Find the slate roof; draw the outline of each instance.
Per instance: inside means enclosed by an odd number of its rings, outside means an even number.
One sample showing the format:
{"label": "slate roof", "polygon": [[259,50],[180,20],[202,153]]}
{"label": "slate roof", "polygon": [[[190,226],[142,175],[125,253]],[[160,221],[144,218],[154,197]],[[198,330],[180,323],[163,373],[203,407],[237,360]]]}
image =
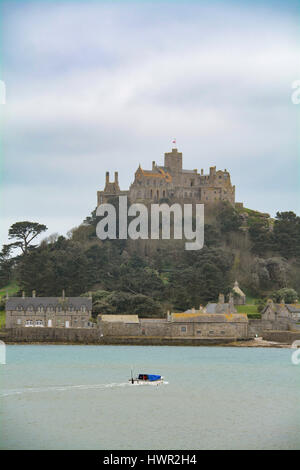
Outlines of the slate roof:
{"label": "slate roof", "polygon": [[185,323],[190,322],[209,323],[214,322],[212,323],[219,322],[223,323],[232,322],[249,322],[246,314],[228,314],[220,313],[216,314],[198,313],[171,313],[171,320],[174,322],[183,322]]}
{"label": "slate roof", "polygon": [[[219,303],[208,303],[206,306],[206,312],[211,314],[215,314],[230,313],[230,307],[229,303],[217,304]],[[232,313],[236,313],[235,307]],[[220,311],[216,311],[218,307],[219,310],[220,308]]]}
{"label": "slate roof", "polygon": [[86,306],[87,310],[92,310],[92,299],[87,297],[67,297],[64,299],[61,297],[24,297],[26,298],[18,297],[12,297],[6,300],[6,310],[16,310],[20,306],[25,310],[31,306],[35,309],[41,306],[45,308],[49,306],[55,307],[64,306],[71,306],[78,311],[82,306]]}
{"label": "slate roof", "polygon": [[110,314],[104,315],[106,314],[101,314],[97,316],[100,317],[101,321],[108,322],[114,322],[133,323],[139,323],[139,319],[138,315],[118,315]]}
{"label": "slate roof", "polygon": [[300,304],[287,304],[286,306],[288,310],[292,313],[300,313]]}

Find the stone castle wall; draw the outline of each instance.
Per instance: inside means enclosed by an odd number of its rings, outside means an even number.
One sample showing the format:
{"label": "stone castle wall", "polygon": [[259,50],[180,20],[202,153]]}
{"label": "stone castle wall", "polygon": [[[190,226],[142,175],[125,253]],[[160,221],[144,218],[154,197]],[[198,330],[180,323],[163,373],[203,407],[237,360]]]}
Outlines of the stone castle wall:
{"label": "stone castle wall", "polygon": [[113,182],[109,182],[109,172],[106,173],[106,182],[104,190],[97,193],[97,205],[107,202],[112,196],[127,195],[131,202],[157,202],[166,199],[172,202],[199,203],[209,204],[221,201],[227,201],[234,205],[235,203],[235,186],[231,186],[230,175],[227,170],[216,170],[216,167],[210,167],[209,174],[204,174],[203,169],[199,174],[197,169],[191,170],[184,170],[182,167],[182,154],[174,147],[171,152],[165,154],[164,166],[160,166],[152,161],[152,170],[143,170],[140,166],[135,173],[135,178],[128,191],[121,191],[119,185],[117,171],[115,174],[115,178]]}

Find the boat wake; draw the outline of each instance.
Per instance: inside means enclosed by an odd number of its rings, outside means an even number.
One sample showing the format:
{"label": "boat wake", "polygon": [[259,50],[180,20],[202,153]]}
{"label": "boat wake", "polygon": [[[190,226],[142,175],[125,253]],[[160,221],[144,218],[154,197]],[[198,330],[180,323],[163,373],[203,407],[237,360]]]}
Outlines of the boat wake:
{"label": "boat wake", "polygon": [[[108,388],[129,387],[133,386],[130,382],[123,382],[121,383],[97,384],[68,385],[55,386],[35,388],[26,388],[20,389],[4,390],[0,392],[0,398],[16,395],[21,395],[29,393],[57,392],[69,391],[82,390],[104,390]],[[146,386],[143,384],[134,384],[134,386]],[[154,384],[148,383],[147,385],[152,385]],[[168,382],[164,382],[164,384],[168,384]]]}

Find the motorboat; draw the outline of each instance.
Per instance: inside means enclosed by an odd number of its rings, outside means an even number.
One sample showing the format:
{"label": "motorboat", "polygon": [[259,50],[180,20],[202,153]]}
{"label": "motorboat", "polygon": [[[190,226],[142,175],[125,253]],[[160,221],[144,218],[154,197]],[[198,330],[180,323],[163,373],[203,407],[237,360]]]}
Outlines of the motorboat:
{"label": "motorboat", "polygon": [[143,373],[144,374],[139,374],[135,379],[132,374],[130,380],[129,378],[129,382],[130,382],[134,385],[159,385],[163,383],[164,383],[164,378],[160,375],[151,374],[147,374]]}

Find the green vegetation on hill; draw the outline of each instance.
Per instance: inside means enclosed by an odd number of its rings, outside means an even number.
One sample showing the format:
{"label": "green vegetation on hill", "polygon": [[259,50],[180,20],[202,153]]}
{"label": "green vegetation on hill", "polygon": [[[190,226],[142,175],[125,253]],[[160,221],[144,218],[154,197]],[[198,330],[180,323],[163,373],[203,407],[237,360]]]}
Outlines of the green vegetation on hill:
{"label": "green vegetation on hill", "polygon": [[11,282],[11,283],[4,287],[0,288],[0,299],[1,299],[6,296],[6,294],[7,292],[9,296],[13,296],[17,294],[19,290],[19,287],[17,283],[15,282]]}
{"label": "green vegetation on hill", "polygon": [[[59,296],[64,288],[67,296],[80,295],[93,290],[94,304],[94,313],[141,313],[145,316],[160,315],[168,309],[179,311],[217,300],[219,292],[228,295],[236,278],[247,295],[248,305],[237,308],[249,315],[257,315],[260,308],[254,299],[264,299],[282,288],[293,288],[299,295],[300,289],[300,218],[291,212],[278,213],[274,220],[268,215],[240,207],[234,208],[226,202],[205,208],[205,245],[201,251],[188,251],[184,250],[184,241],[176,240],[110,240],[100,241],[96,236],[95,229],[99,220],[93,212],[82,225],[71,231],[69,237],[50,236],[37,246],[27,245],[25,252],[16,256],[9,245],[4,246],[0,255],[0,287],[8,284],[10,279],[16,283],[9,285],[13,293],[23,289],[30,296],[33,289],[41,296]],[[5,293],[6,288],[2,287],[1,292]]]}

